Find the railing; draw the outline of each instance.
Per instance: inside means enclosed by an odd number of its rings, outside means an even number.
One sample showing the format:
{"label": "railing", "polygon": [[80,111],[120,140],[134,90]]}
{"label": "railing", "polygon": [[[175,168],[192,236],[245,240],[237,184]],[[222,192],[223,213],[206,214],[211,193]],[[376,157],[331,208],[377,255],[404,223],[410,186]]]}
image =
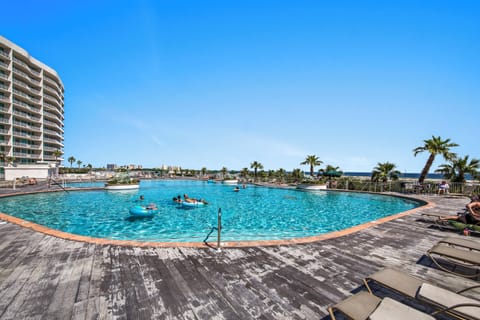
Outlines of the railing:
{"label": "railing", "polygon": [[57,144],[63,146],[63,143],[61,141],[53,139],[48,138],[44,138],[43,141],[46,142]]}
{"label": "railing", "polygon": [[30,110],[37,113],[41,113],[40,109],[38,109],[31,105],[27,103],[21,101],[17,99],[16,100],[14,96],[13,99],[13,103],[24,107],[29,109]]}
{"label": "railing", "polygon": [[40,72],[33,69],[26,63],[23,61],[15,57],[13,59],[14,63],[15,62],[22,66],[28,70],[33,74],[37,76],[40,76]]}
{"label": "railing", "polygon": [[403,182],[399,181],[387,182],[374,182],[362,180],[350,180],[346,179],[342,180],[334,180],[327,182],[327,189],[349,190],[378,193],[376,192],[393,192],[409,194],[435,195],[448,193],[451,194],[471,196],[473,194],[480,194],[480,183],[471,182],[463,183],[449,183],[449,187],[445,192],[445,189],[439,188],[441,182],[432,182],[430,181],[420,184],[413,182]]}
{"label": "railing", "polygon": [[35,89],[21,81],[14,79],[13,82],[15,84],[25,88],[39,95],[41,94],[40,90],[36,89]]}
{"label": "railing", "polygon": [[9,54],[3,51],[0,51],[0,55],[5,56],[5,57],[10,58]]}

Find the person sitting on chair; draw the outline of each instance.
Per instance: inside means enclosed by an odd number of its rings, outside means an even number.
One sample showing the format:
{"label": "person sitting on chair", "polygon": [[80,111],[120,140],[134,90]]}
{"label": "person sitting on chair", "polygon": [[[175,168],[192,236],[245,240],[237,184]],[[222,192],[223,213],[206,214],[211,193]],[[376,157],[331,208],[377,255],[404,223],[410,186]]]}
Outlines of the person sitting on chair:
{"label": "person sitting on chair", "polygon": [[438,188],[438,192],[439,196],[441,194],[448,194],[449,188],[449,186],[447,182],[446,181],[442,181]]}

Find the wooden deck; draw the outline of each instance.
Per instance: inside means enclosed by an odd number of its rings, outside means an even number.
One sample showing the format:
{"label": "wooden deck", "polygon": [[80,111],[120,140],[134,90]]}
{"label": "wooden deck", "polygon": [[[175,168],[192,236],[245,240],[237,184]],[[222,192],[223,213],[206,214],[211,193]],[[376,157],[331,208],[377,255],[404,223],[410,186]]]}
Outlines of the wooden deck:
{"label": "wooden deck", "polygon": [[458,289],[478,281],[456,277],[435,268],[424,254],[439,238],[456,234],[429,227],[428,223],[418,221],[422,211],[434,211],[454,213],[463,209],[469,199],[432,196],[427,199],[436,203],[436,207],[422,210],[413,214],[342,237],[306,244],[264,247],[228,248],[219,253],[212,249],[184,248],[142,248],[92,244],[65,240],[46,235],[9,223],[0,224],[0,319],[255,319],[328,319],[326,308],[352,294],[352,291],[362,290],[360,279],[384,267],[395,267],[452,289]]}

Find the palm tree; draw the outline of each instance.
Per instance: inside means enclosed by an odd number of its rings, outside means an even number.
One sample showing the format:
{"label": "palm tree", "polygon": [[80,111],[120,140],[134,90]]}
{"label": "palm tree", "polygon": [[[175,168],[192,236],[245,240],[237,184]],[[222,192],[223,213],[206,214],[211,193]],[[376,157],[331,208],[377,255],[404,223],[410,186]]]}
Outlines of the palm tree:
{"label": "palm tree", "polygon": [[432,135],[432,139],[424,140],[424,145],[416,148],[413,151],[415,156],[419,153],[426,151],[430,153],[429,157],[420,175],[418,182],[423,183],[435,159],[436,155],[442,155],[445,160],[449,160],[455,157],[454,153],[450,152],[450,148],[459,146],[458,144],[450,142],[450,139],[442,140],[440,136],[436,137]]}
{"label": "palm tree", "polygon": [[371,179],[372,181],[377,182],[379,181],[386,182],[390,179],[391,180],[398,180],[398,179],[400,175],[400,171],[396,170],[396,165],[392,163],[386,162],[384,163],[378,163],[376,167],[373,169]]}
{"label": "palm tree", "polygon": [[250,168],[254,169],[254,179],[256,182],[257,178],[257,172],[260,168],[261,171],[263,169],[263,165],[259,162],[255,161],[250,164]]}
{"label": "palm tree", "polygon": [[323,162],[319,160],[319,158],[315,155],[307,155],[306,159],[302,162],[301,161],[300,165],[310,165],[310,176],[314,177],[313,176],[314,172],[314,167],[317,166],[321,165]]}
{"label": "palm tree", "polygon": [[58,149],[57,150],[52,153],[52,154],[55,158],[55,162],[58,162],[58,158],[62,156],[63,152]]}
{"label": "palm tree", "polygon": [[81,160],[77,160],[77,162],[76,162],[78,166],[79,169],[80,167],[83,162]]}
{"label": "palm tree", "polygon": [[207,172],[207,168],[206,167],[202,167],[201,170],[202,176],[205,176]]}
{"label": "palm tree", "polygon": [[277,170],[276,174],[278,178],[279,178],[281,182],[283,182],[286,176],[286,170],[282,168],[281,168]]}
{"label": "palm tree", "polygon": [[243,178],[247,178],[249,174],[249,172],[248,168],[244,167],[246,168],[243,168],[240,172],[240,176]]}
{"label": "palm tree", "polygon": [[294,181],[300,181],[303,177],[303,171],[301,169],[297,168],[296,168],[291,171],[291,176],[293,180]]}
{"label": "palm tree", "polygon": [[9,165],[14,165],[12,164],[16,161],[15,157],[9,156],[5,158],[5,160],[8,166]]}
{"label": "palm tree", "polygon": [[226,174],[228,171],[229,170],[225,167],[222,167],[221,171],[222,175],[222,178],[225,178]]}
{"label": "palm tree", "polygon": [[478,170],[480,167],[480,160],[474,158],[469,161],[469,156],[467,155],[462,158],[454,158],[450,160],[450,164],[441,164],[438,169],[434,172],[443,174],[444,178],[449,180],[453,182],[458,182],[463,183],[466,181],[465,174],[470,174],[474,177],[478,175]]}
{"label": "palm tree", "polygon": [[70,164],[72,168],[73,163],[76,161],[76,158],[72,156],[70,156],[67,160]]}

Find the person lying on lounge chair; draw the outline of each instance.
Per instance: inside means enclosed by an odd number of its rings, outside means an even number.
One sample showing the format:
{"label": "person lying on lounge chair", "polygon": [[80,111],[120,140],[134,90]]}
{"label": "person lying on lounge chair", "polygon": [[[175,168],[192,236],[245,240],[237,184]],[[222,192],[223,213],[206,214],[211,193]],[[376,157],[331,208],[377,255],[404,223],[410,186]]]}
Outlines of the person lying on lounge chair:
{"label": "person lying on lounge chair", "polygon": [[466,224],[475,224],[480,223],[480,201],[473,201],[466,205],[466,211],[458,214],[459,215],[453,216],[448,216],[442,217],[439,219],[443,221],[448,220],[457,220],[462,222]]}

